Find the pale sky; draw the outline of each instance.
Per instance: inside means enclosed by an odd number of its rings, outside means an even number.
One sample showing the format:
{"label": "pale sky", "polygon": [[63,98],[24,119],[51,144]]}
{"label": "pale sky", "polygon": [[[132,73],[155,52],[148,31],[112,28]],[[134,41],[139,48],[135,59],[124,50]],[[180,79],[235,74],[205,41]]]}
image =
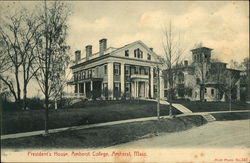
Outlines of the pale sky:
{"label": "pale sky", "polygon": [[[202,42],[204,46],[214,49],[213,53],[214,57],[224,62],[228,62],[232,59],[241,62],[243,58],[249,56],[249,1],[234,2],[232,1],[208,1],[204,2],[192,1],[170,2],[172,1],[159,1],[155,2],[151,1],[130,1],[126,2],[120,1],[114,2],[96,1],[92,2],[88,1],[75,1],[67,3],[71,4],[72,12],[68,22],[69,28],[69,34],[67,42],[71,47],[72,53],[76,50],[80,50],[85,51],[85,46],[89,44],[93,45],[93,52],[97,52],[99,47],[98,44],[100,39],[104,38],[108,38],[108,46],[119,47],[137,40],[140,40],[150,47],[153,47],[155,52],[161,56],[163,53],[162,43],[163,37],[163,27],[171,20],[176,34],[180,34],[183,47],[186,49],[185,54],[186,58],[190,57],[190,51],[194,46],[194,44]],[[16,2],[14,5],[13,2],[0,2],[2,11],[2,14],[15,9],[15,6],[22,6],[30,8],[34,7],[38,2]],[[34,95],[34,92],[29,95]]]}

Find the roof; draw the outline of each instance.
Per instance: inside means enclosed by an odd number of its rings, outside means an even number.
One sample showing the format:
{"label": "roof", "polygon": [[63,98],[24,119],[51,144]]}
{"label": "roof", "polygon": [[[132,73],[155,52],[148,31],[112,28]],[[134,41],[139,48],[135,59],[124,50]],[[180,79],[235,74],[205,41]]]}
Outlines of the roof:
{"label": "roof", "polygon": [[206,47],[200,47],[198,48],[192,49],[191,51],[193,52],[205,50],[208,51],[212,51],[213,49]]}
{"label": "roof", "polygon": [[87,64],[100,59],[105,58],[109,56],[112,56],[113,53],[117,51],[122,49],[127,48],[136,44],[140,44],[148,51],[152,54],[154,55],[152,57],[159,59],[161,57],[158,55],[153,51],[148,48],[141,40],[136,40],[138,41],[135,41],[131,43],[125,45],[119,48],[110,47],[108,48],[104,51],[104,55],[99,56],[99,52],[95,53],[90,56],[89,55],[89,60],[86,60],[86,57],[82,58],[78,63],[70,67],[73,68],[78,65],[80,65]]}

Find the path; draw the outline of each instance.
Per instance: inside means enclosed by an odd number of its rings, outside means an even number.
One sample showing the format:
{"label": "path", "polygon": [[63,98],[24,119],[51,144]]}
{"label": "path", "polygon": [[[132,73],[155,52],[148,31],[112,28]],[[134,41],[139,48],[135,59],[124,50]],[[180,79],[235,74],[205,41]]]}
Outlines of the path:
{"label": "path", "polygon": [[[185,114],[187,113],[191,113],[193,112],[184,106],[180,104],[173,103],[172,105],[178,110],[183,113]],[[169,105],[169,102],[168,102],[164,100],[160,100],[160,104],[165,105]],[[145,99],[148,101],[152,101],[157,102],[157,100],[153,99]]]}

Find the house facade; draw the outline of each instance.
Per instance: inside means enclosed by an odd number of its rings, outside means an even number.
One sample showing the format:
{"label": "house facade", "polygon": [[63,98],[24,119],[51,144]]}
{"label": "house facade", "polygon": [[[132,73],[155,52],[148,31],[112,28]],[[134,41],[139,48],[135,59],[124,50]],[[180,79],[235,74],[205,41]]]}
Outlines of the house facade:
{"label": "house facade", "polygon": [[[184,61],[184,63],[177,65],[173,68],[173,79],[174,99],[187,99],[193,101],[203,100],[206,101],[223,101],[228,100],[229,96],[234,100],[240,101],[240,71],[232,69],[228,69],[226,66],[227,64],[222,62],[216,61],[211,60],[211,53],[212,49],[205,47],[201,47],[191,50],[192,54],[192,61],[189,65],[188,61]],[[167,97],[167,93],[169,89],[167,78],[168,70],[166,70],[162,73],[166,76],[164,84],[165,97]]]}
{"label": "house facade", "polygon": [[[85,57],[81,57],[84,52],[77,50],[75,53],[75,64],[71,67],[73,74],[73,79],[68,83],[75,86],[74,92],[79,96],[82,96],[88,98],[102,98],[109,99],[132,98],[155,98],[157,95],[157,79],[158,69],[161,77],[160,80],[160,84],[163,89],[164,83],[163,77],[161,76],[162,72],[161,68],[159,66],[158,55],[154,52],[152,48],[147,47],[142,41],[136,41],[119,48],[107,47],[107,39],[101,39],[99,42],[99,52],[95,53],[92,53],[92,45],[87,45],[85,48]],[[160,88],[160,96],[164,97],[164,90]]]}

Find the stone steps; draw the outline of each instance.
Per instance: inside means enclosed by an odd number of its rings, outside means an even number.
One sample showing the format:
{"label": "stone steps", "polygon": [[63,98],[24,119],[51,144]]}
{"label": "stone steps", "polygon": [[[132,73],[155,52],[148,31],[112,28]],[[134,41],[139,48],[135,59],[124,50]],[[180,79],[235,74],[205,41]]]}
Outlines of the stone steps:
{"label": "stone steps", "polygon": [[203,118],[208,122],[211,122],[216,120],[215,117],[210,114],[202,114]]}

